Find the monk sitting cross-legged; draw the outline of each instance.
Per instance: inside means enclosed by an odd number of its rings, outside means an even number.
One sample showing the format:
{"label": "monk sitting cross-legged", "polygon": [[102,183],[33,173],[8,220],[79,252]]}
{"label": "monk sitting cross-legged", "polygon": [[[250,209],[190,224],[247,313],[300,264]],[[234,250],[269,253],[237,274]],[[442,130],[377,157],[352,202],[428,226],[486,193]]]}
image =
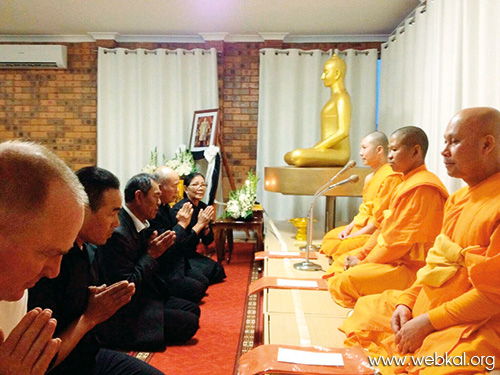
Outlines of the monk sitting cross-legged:
{"label": "monk sitting cross-legged", "polygon": [[389,153],[389,162],[393,170],[403,174],[403,182],[394,190],[388,209],[384,213],[384,219],[381,226],[364,246],[349,253],[345,260],[345,271],[339,270],[328,280],[329,291],[336,302],[345,307],[352,307],[360,296],[380,293],[388,289],[406,289],[415,281],[416,273],[425,263],[425,257],[441,227],[444,206],[448,193],[438,177],[426,169],[424,160],[428,145],[427,135],[418,127],[404,127],[395,131],[390,138]]}
{"label": "monk sitting cross-legged", "polygon": [[360,156],[364,164],[372,169],[373,172],[366,177],[363,189],[363,202],[359,208],[359,212],[354,218],[350,224],[336,228],[328,232],[324,237],[320,251],[334,259],[338,256],[351,250],[361,247],[370,237],[380,225],[383,219],[383,211],[388,208],[390,199],[394,188],[401,183],[401,174],[393,171],[387,161],[388,147],[388,140],[385,134],[377,131],[369,134],[361,140]]}
{"label": "monk sitting cross-legged", "polygon": [[500,112],[491,108],[470,108],[458,112],[451,120],[445,132],[444,163],[450,176],[463,179],[468,185],[455,192],[446,204],[441,234],[437,238],[426,260],[426,265],[418,274],[417,280],[412,287],[404,291],[387,291],[381,294],[359,298],[352,315],[340,327],[347,335],[346,346],[362,344],[372,356],[388,356],[412,354],[415,359],[436,355],[454,361],[434,364],[408,360],[405,364],[379,368],[383,374],[405,373],[422,375],[429,374],[484,374],[495,367],[495,357],[500,359],[500,199],[498,193],[500,182]]}

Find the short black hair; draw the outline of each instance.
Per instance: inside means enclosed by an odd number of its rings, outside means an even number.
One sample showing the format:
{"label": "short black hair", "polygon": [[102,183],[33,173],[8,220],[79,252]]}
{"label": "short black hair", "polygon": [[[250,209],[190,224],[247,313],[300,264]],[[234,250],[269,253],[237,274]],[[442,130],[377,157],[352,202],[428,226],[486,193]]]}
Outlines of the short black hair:
{"label": "short black hair", "polygon": [[154,175],[146,173],[139,173],[129,179],[125,187],[124,194],[125,198],[125,202],[128,203],[135,200],[135,191],[140,190],[145,196],[149,192],[152,187],[152,181],[159,182],[157,178]]}
{"label": "short black hair", "polygon": [[410,148],[418,144],[421,147],[423,156],[425,158],[428,148],[429,143],[428,138],[425,132],[421,128],[414,126],[408,126],[397,129],[391,134],[396,137],[400,140],[402,144]]}
{"label": "short black hair", "polygon": [[200,176],[204,179],[205,179],[204,175],[201,173],[197,172],[193,172],[184,177],[184,184],[186,187],[189,186],[192,181],[195,177]]}
{"label": "short black hair", "polygon": [[82,168],[76,172],[76,174],[80,182],[83,186],[88,196],[89,202],[89,206],[92,212],[96,212],[101,207],[103,199],[103,195],[107,190],[112,189],[120,190],[120,183],[118,179],[114,174],[107,170],[96,166],[90,166]]}

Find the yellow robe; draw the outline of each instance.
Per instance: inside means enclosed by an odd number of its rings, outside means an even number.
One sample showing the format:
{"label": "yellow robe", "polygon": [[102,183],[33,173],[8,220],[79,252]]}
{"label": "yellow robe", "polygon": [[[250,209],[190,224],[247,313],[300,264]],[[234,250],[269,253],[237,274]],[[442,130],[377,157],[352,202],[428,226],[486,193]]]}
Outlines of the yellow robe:
{"label": "yellow robe", "polygon": [[352,307],[360,296],[380,293],[388,289],[405,289],[412,285],[415,280],[418,269],[425,265],[425,258],[441,228],[444,206],[448,194],[444,186],[437,176],[430,172],[422,165],[404,176],[404,180],[395,190],[388,209],[384,213],[385,218],[381,226],[376,245],[366,254],[357,254],[362,259],[359,264],[345,271],[339,271],[328,279],[329,290],[335,302],[345,307]]}
{"label": "yellow robe", "polygon": [[388,291],[381,294],[363,297],[358,302],[351,317],[346,320],[340,329],[347,334],[346,346],[360,344],[368,350],[371,356],[388,356],[397,355],[394,336],[390,327],[390,319],[396,305],[403,304],[411,308],[414,317],[427,313],[436,331],[428,335],[421,346],[411,355],[418,357],[437,355],[464,356],[469,361],[475,356],[483,356],[484,361],[482,365],[474,366],[468,364],[457,366],[419,366],[410,363],[402,367],[380,367],[383,374],[405,373],[422,375],[427,374],[485,374],[488,363],[485,356],[494,356],[500,358],[500,200],[498,193],[500,182],[500,172],[471,188],[464,187],[451,196],[446,205],[442,232],[456,244],[462,248],[473,248],[465,253],[465,261],[451,278],[438,287],[417,282],[410,288],[404,291]]}
{"label": "yellow robe", "polygon": [[[393,171],[390,165],[386,163],[376,171],[368,182],[366,182],[363,188],[363,203],[360,205],[358,213],[354,218],[354,226],[350,233],[358,231],[371,223],[378,229],[383,219],[383,211],[387,209],[394,189],[402,180],[402,174]],[[361,235],[343,240],[339,239],[339,235],[347,226],[341,226],[332,230],[325,234],[320,251],[329,256],[334,257],[361,246],[370,238],[370,235]]]}

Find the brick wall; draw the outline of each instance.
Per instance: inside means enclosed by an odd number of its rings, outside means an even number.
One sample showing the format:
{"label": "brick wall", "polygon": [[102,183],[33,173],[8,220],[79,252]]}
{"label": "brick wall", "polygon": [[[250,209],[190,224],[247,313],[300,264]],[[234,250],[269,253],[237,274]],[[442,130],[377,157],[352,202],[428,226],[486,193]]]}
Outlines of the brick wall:
{"label": "brick wall", "polygon": [[94,52],[96,48],[94,43],[80,43],[76,44],[66,44],[68,48],[68,70],[0,70],[0,140],[13,139],[31,140],[49,146],[74,169],[96,163],[96,144],[97,56]]}
{"label": "brick wall", "polygon": [[[334,48],[342,49],[352,48],[359,49],[380,48],[380,43],[333,43],[291,44],[274,41],[263,43],[235,43],[209,42],[202,44],[157,43],[117,43],[113,41],[100,43],[67,43],[68,51],[68,70],[0,70],[0,140],[15,139],[32,140],[48,146],[53,150],[75,170],[87,165],[96,164],[97,112],[97,46],[153,49],[160,48],[218,48],[220,106],[222,118],[221,133],[224,147],[235,183],[238,187],[243,182],[249,169],[255,169],[256,163],[259,76],[259,50],[264,47],[314,49],[328,50]],[[226,171],[224,171],[224,190],[226,194],[231,189]]]}

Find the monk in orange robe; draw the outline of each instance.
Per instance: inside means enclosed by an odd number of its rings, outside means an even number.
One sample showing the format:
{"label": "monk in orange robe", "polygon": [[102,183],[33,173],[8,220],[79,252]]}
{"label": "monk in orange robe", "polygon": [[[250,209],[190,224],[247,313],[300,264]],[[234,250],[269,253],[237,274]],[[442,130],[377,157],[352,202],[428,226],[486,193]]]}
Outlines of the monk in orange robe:
{"label": "monk in orange robe", "polygon": [[[500,112],[492,108],[470,108],[458,112],[451,120],[445,132],[445,147],[442,153],[449,176],[463,179],[468,186],[461,188],[451,196],[446,204],[442,230],[428,256],[426,266],[419,271],[417,280],[412,287],[404,291],[390,290],[378,295],[368,296],[360,298],[352,314],[340,328],[347,334],[346,346],[360,344],[367,349],[371,358],[382,356],[403,356],[408,354],[404,365],[378,366],[383,374],[405,373],[422,375],[429,374],[483,374],[493,369],[495,358],[500,358],[500,200],[498,193],[500,182]],[[418,363],[420,358],[437,355],[442,357],[445,365]]]}
{"label": "monk in orange robe", "polygon": [[401,174],[393,171],[387,160],[388,150],[388,140],[385,134],[377,131],[369,134],[363,138],[361,142],[360,155],[363,164],[371,168],[373,172],[367,175],[363,189],[363,202],[359,208],[359,212],[354,218],[350,224],[336,228],[328,232],[324,237],[320,251],[329,256],[334,258],[348,251],[361,247],[370,237],[380,225],[383,219],[383,211],[388,208],[392,192],[397,185],[402,181]]}
{"label": "monk in orange robe", "polygon": [[372,235],[376,240],[373,247],[365,246],[359,251],[356,250],[346,258],[345,271],[341,270],[328,279],[329,290],[335,302],[345,307],[352,307],[360,296],[380,293],[388,289],[405,289],[412,285],[415,280],[417,271],[425,265],[425,258],[441,228],[444,206],[448,194],[446,189],[438,177],[426,169],[424,160],[428,145],[427,135],[418,127],[404,127],[395,131],[390,138],[389,153],[389,161],[394,171],[403,173],[403,182],[395,189],[388,208],[384,213],[385,217],[380,228]]}

